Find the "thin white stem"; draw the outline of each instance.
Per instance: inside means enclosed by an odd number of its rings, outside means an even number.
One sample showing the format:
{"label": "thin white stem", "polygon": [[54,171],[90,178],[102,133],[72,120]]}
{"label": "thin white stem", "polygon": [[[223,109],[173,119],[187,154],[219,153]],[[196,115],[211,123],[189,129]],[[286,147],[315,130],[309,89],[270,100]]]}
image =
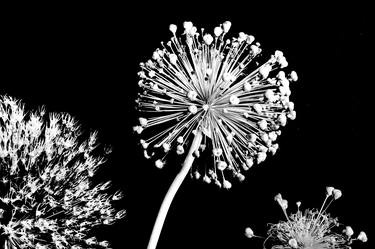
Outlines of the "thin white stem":
{"label": "thin white stem", "polygon": [[201,143],[202,139],[202,132],[198,129],[197,132],[192,143],[188,153],[185,159],[180,172],[178,173],[167,192],[162,203],[157,217],[152,232],[147,249],[155,249],[157,245],[163,225],[168,211],[172,201],[176,193],[186,176],[190,170],[194,159],[193,153],[198,149]]}

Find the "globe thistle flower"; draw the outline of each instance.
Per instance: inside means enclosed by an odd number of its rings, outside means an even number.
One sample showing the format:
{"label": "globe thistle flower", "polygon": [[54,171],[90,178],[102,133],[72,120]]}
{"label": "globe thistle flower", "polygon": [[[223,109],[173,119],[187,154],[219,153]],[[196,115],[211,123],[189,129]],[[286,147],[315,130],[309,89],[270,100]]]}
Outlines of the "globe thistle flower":
{"label": "globe thistle flower", "polygon": [[104,154],[110,153],[108,149],[104,153],[98,149],[97,132],[92,133],[88,139],[84,138],[79,127],[73,117],[68,114],[51,113],[47,116],[43,107],[36,111],[26,112],[22,103],[10,97],[4,96],[0,98],[0,245],[4,248],[33,248],[37,249],[56,248],[62,249],[67,248],[77,249],[84,248],[109,248],[109,241],[99,241],[93,233],[93,228],[102,225],[110,225],[125,216],[125,210],[116,211],[113,206],[113,202],[122,198],[122,192],[107,195],[106,191],[110,186],[110,182],[93,185],[92,178],[98,169],[105,161]]}
{"label": "globe thistle flower", "polygon": [[[167,164],[166,156],[172,151],[186,157],[181,171],[172,184],[161,209],[154,230],[160,230],[165,216],[172,198],[185,177],[191,170],[194,159],[204,153],[213,158],[203,167],[196,167],[191,175],[208,183],[212,183],[229,190],[232,185],[229,178],[233,176],[244,181],[243,171],[264,161],[268,154],[275,154],[278,148],[277,137],[281,134],[280,128],[286,125],[288,119],[294,119],[296,115],[294,104],[289,98],[291,94],[290,83],[299,79],[295,71],[288,74],[281,70],[287,66],[288,62],[281,51],[277,51],[268,59],[260,63],[262,49],[253,36],[240,32],[237,37],[225,38],[232,24],[227,21],[214,29],[213,35],[198,29],[190,22],[184,22],[182,36],[177,35],[177,26],[173,24],[168,27],[172,34],[171,39],[153,52],[152,59],[140,64],[139,80],[138,84],[141,90],[136,101],[138,109],[142,115],[133,131],[142,135],[140,142],[144,150],[144,155],[146,159],[154,158],[156,168],[162,168]],[[155,248],[157,239],[152,237],[148,249]]]}
{"label": "globe thistle flower", "polygon": [[241,180],[245,179],[241,171],[247,170],[255,164],[263,162],[269,154],[275,154],[278,148],[277,137],[281,134],[280,128],[286,125],[288,119],[294,119],[296,115],[294,104],[289,98],[291,94],[290,83],[299,79],[295,71],[288,74],[281,70],[289,64],[281,51],[276,51],[269,59],[262,62],[260,45],[253,36],[240,32],[237,38],[225,38],[232,24],[227,21],[214,29],[214,34],[206,33],[203,28],[200,33],[191,22],[185,22],[182,36],[177,36],[177,26],[172,24],[170,30],[173,36],[167,43],[163,43],[161,48],[155,50],[151,59],[144,63],[140,63],[141,70],[138,74],[140,78],[139,85],[141,90],[136,101],[138,108],[142,115],[139,119],[139,124],[133,127],[136,133],[146,135],[140,141],[145,151],[145,158],[155,158],[155,167],[162,168],[166,162],[166,154],[174,151],[179,155],[185,155],[197,133],[203,137],[196,150],[208,149],[213,163],[208,163],[207,167],[196,167],[199,174],[205,182],[213,182],[220,186],[229,187],[228,177],[235,176]]}
{"label": "globe thistle flower", "polygon": [[[286,221],[281,221],[276,224],[271,224],[267,233],[268,237],[264,240],[264,248],[267,248],[267,244],[272,244],[270,248],[287,249],[293,248],[304,249],[349,249],[353,241],[358,240],[363,242],[367,242],[367,236],[365,232],[361,231],[357,237],[353,237],[354,233],[353,229],[349,226],[344,226],[343,224],[339,223],[337,218],[333,218],[330,214],[326,212],[331,203],[342,196],[342,192],[339,190],[332,187],[327,187],[326,197],[320,209],[307,209],[303,212],[299,209],[302,202],[297,202],[297,212],[290,215],[288,215],[286,211],[287,209],[286,200],[282,198],[281,194],[278,194],[275,199],[281,207],[286,218]],[[255,237],[253,236],[247,236],[248,238]]]}

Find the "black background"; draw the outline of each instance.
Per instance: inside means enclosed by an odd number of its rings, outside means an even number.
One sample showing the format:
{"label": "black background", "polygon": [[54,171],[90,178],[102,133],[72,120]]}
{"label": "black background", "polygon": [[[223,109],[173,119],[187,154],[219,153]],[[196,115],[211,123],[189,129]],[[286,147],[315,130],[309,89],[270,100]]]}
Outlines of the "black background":
{"label": "black background", "polygon": [[369,42],[370,31],[369,16],[365,14],[365,7],[351,6],[345,10],[339,6],[329,9],[325,6],[276,6],[269,3],[259,6],[252,3],[229,1],[225,3],[212,2],[150,3],[138,1],[138,3],[117,5],[104,4],[37,6],[19,6],[9,9],[3,8],[1,28],[1,69],[0,92],[23,100],[30,109],[44,104],[49,111],[68,112],[75,116],[85,129],[99,130],[100,143],[113,145],[113,152],[100,175],[103,179],[112,179],[115,188],[123,189],[126,197],[118,205],[127,208],[128,215],[124,221],[102,230],[101,235],[111,241],[114,248],[145,248],[161,201],[179,167],[171,162],[162,170],[155,169],[153,162],[145,160],[132,127],[138,121],[134,106],[137,89],[139,62],[148,60],[161,41],[166,41],[170,38],[169,23],[175,23],[181,31],[183,21],[191,20],[198,28],[203,27],[212,32],[214,27],[227,20],[232,22],[231,36],[242,31],[255,36],[267,54],[279,49],[283,51],[291,68],[297,71],[300,80],[292,86],[292,100],[296,103],[297,119],[288,123],[279,140],[280,149],[276,155],[250,170],[244,183],[234,185],[231,190],[227,191],[189,179],[185,181],[172,203],[159,243],[159,248],[261,248],[261,240],[247,240],[243,235],[245,227],[250,226],[260,235],[265,235],[268,222],[274,223],[283,218],[281,210],[272,198],[279,192],[289,201],[291,210],[295,210],[294,202],[302,200],[302,207],[320,207],[324,197],[325,186],[330,185],[343,190],[343,197],[330,207],[330,212],[344,223],[352,226],[356,234],[361,230],[367,231],[370,242],[366,244],[357,243],[353,248],[371,248],[370,219],[373,220],[373,193],[372,152],[373,115],[371,87],[373,83]]}

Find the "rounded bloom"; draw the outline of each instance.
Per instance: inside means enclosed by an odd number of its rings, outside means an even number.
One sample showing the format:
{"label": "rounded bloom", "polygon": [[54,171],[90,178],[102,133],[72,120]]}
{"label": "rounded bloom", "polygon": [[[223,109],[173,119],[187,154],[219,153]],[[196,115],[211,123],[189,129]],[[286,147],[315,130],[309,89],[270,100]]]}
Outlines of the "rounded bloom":
{"label": "rounded bloom", "polygon": [[[142,140],[151,145],[147,150],[154,149],[156,160],[164,159],[163,150],[157,149],[166,144],[172,147],[181,145],[188,149],[196,131],[201,131],[204,136],[201,149],[208,148],[214,163],[204,169],[196,167],[196,169],[215,182],[225,183],[224,186],[229,186],[225,179],[226,175],[238,176],[240,171],[249,169],[254,161],[261,164],[266,158],[268,153],[274,154],[279,146],[274,142],[280,133],[280,128],[286,125],[288,119],[295,119],[294,105],[289,99],[291,94],[289,83],[298,79],[296,73],[287,74],[279,69],[288,66],[282,51],[277,51],[266,60],[261,55],[260,43],[254,42],[254,37],[241,32],[238,37],[225,38],[232,24],[228,21],[215,28],[212,35],[205,32],[199,33],[191,22],[184,22],[184,31],[181,37],[176,34],[176,25],[171,25],[172,38],[155,51],[151,59],[144,63],[140,63],[139,84],[141,90],[136,101],[142,116],[139,120],[139,124],[134,127],[134,131],[145,136]],[[180,146],[175,150],[179,154],[183,154]],[[218,166],[223,169],[218,172]]]}
{"label": "rounded bloom", "polygon": [[[303,249],[307,248],[312,249],[343,249],[350,248],[350,244],[355,240],[359,240],[363,242],[367,242],[367,237],[365,233],[361,232],[356,239],[351,238],[354,233],[350,226],[345,226],[341,233],[339,231],[342,224],[338,222],[338,219],[330,216],[326,211],[328,207],[336,198],[334,193],[339,191],[341,197],[341,191],[337,190],[332,187],[328,187],[326,197],[320,209],[305,210],[304,212],[300,211],[300,202],[297,202],[297,212],[290,215],[287,214],[285,208],[282,206],[283,200],[280,193],[274,198],[282,208],[287,220],[275,224],[271,224],[267,234],[269,234],[264,243],[265,248],[278,248],[283,249],[298,248]],[[326,204],[328,199],[330,199],[330,203]]]}
{"label": "rounded bloom", "polygon": [[92,234],[92,228],[103,224],[109,225],[125,216],[125,210],[116,211],[112,205],[113,201],[121,199],[123,195],[119,191],[113,194],[105,194],[106,190],[110,187],[110,182],[94,185],[91,180],[97,170],[105,160],[104,154],[109,154],[109,150],[102,151],[98,148],[97,133],[92,133],[87,139],[82,135],[78,125],[70,115],[53,113],[47,116],[43,108],[37,111],[25,112],[23,105],[18,101],[6,96],[0,98],[0,234],[2,239],[0,247],[10,248],[109,248],[109,241],[98,241]]}
{"label": "rounded bloom", "polygon": [[251,238],[254,237],[254,233],[252,229],[249,227],[248,226],[245,230],[245,235],[247,238]]}

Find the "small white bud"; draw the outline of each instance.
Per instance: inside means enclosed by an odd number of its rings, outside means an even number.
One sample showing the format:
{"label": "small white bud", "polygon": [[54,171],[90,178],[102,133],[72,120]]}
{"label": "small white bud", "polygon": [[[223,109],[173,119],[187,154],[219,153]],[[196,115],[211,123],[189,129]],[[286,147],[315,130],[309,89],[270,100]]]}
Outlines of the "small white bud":
{"label": "small white bud", "polygon": [[261,138],[263,141],[263,142],[267,143],[269,141],[269,137],[267,133],[263,133],[261,136]]}
{"label": "small white bud", "polygon": [[251,168],[253,166],[254,162],[253,163],[253,158],[247,158],[245,162],[246,162],[246,166],[249,168]]}
{"label": "small white bud", "polygon": [[245,176],[243,174],[239,173],[237,174],[236,175],[236,176],[240,182],[243,182],[245,180]]}
{"label": "small white bud", "polygon": [[278,120],[281,126],[285,126],[287,121],[287,118],[285,114],[280,114],[278,118]]}
{"label": "small white bud", "polygon": [[349,237],[351,237],[354,233],[353,229],[349,226],[346,226],[346,227],[343,232]]}
{"label": "small white bud", "polygon": [[225,72],[222,77],[225,83],[230,83],[232,79],[232,75],[230,73],[226,72]]}
{"label": "small white bud", "polygon": [[280,202],[282,200],[282,196],[279,192],[274,198],[275,201]]}
{"label": "small white bud", "polygon": [[250,135],[250,141],[251,143],[255,143],[257,139],[257,135],[253,133]]}
{"label": "small white bud", "polygon": [[199,172],[197,171],[195,171],[194,174],[195,179],[197,179],[197,181],[200,177],[201,176]]}
{"label": "small white bud", "polygon": [[282,79],[286,78],[285,77],[285,72],[283,71],[279,71],[276,77],[281,80]]}
{"label": "small white bud", "polygon": [[273,102],[276,100],[275,97],[273,90],[269,89],[267,91],[266,89],[265,96],[266,97],[268,101]]}
{"label": "small white bud", "polygon": [[223,29],[226,34],[230,29],[231,25],[231,22],[229,21],[225,21],[223,24]]}
{"label": "small white bud", "polygon": [[331,187],[329,186],[327,187],[326,188],[326,192],[327,196],[331,196],[333,192],[334,188],[335,187]]}
{"label": "small white bud", "polygon": [[259,114],[261,114],[263,109],[261,105],[258,103],[257,103],[253,105],[254,110]]}
{"label": "small white bud", "polygon": [[250,46],[250,48],[252,52],[254,55],[254,56],[260,53],[261,50],[260,50],[259,46],[253,44],[253,45]]}
{"label": "small white bud", "polygon": [[357,239],[363,242],[367,242],[368,240],[367,236],[365,232],[361,231],[358,236]]}
{"label": "small white bud", "polygon": [[166,143],[162,143],[164,144],[162,145],[165,153],[169,151],[170,149],[170,144]]}
{"label": "small white bud", "polygon": [[240,100],[237,96],[233,95],[231,95],[229,100],[232,105],[238,105],[240,102]]}
{"label": "small white bud", "polygon": [[169,30],[174,34],[175,34],[177,30],[177,26],[175,24],[171,24],[169,27]]}
{"label": "small white bud", "polygon": [[283,52],[279,50],[276,50],[274,56],[275,54],[275,56],[277,59],[281,57],[283,57]]}
{"label": "small white bud", "polygon": [[198,110],[196,106],[195,105],[190,105],[192,106],[189,106],[188,110],[191,112],[189,113],[196,114]]}
{"label": "small white bud", "polygon": [[296,240],[296,239],[293,238],[289,240],[288,244],[293,248],[298,248],[298,244]]}
{"label": "small white bud", "polygon": [[159,55],[158,51],[154,51],[156,52],[153,52],[153,54],[152,58],[155,60],[159,60],[160,59],[160,55]]}
{"label": "small white bud", "polygon": [[222,154],[222,149],[220,148],[214,148],[213,151],[213,155],[217,157],[220,157]]}
{"label": "small white bud", "polygon": [[155,165],[157,168],[162,169],[164,166],[164,162],[161,160],[159,159],[155,161]]}
{"label": "small white bud", "polygon": [[133,130],[139,134],[141,134],[143,130],[144,129],[140,126],[135,126],[134,125]]}
{"label": "small white bud", "polygon": [[298,76],[296,72],[294,71],[293,70],[290,74],[290,79],[295,82],[296,81],[298,80]]}
{"label": "small white bud", "polygon": [[248,35],[246,41],[249,45],[250,44],[255,40],[255,37],[251,35]]}
{"label": "small white bud", "polygon": [[220,27],[215,27],[214,32],[214,33],[216,37],[220,36],[223,32],[223,29]]}
{"label": "small white bud", "polygon": [[180,155],[184,154],[184,149],[182,145],[178,145],[176,151],[177,154]]}
{"label": "small white bud", "polygon": [[145,140],[141,139],[140,142],[143,148],[146,149],[147,149],[149,145],[150,144],[145,141]]}
{"label": "small white bud", "polygon": [[177,142],[181,144],[183,143],[183,138],[184,137],[180,136],[177,138]]}
{"label": "small white bud", "polygon": [[296,111],[292,111],[287,115],[289,119],[294,120],[296,119]]}
{"label": "small white bud", "polygon": [[268,155],[264,152],[259,152],[257,155],[257,164],[259,164],[264,161],[265,161],[265,160],[267,156]]}
{"label": "small white bud", "polygon": [[295,106],[294,103],[295,102],[291,102],[291,101],[287,103],[287,108],[288,106],[289,111],[293,111]]}
{"label": "small white bud", "polygon": [[224,180],[223,182],[223,186],[225,189],[229,189],[233,186],[232,185],[228,180]]}
{"label": "small white bud", "polygon": [[151,157],[151,155],[150,157],[145,149],[144,151],[144,156],[146,159],[150,159]]}
{"label": "small white bud", "polygon": [[268,77],[269,73],[270,73],[272,68],[269,64],[267,64],[263,65],[259,70],[259,73],[262,77],[264,79]]}
{"label": "small white bud", "polygon": [[270,147],[269,151],[273,154],[271,155],[275,155],[278,149],[279,149],[279,145],[278,144],[274,144]]}
{"label": "small white bud", "polygon": [[259,128],[262,130],[266,130],[267,128],[267,121],[264,119],[263,119],[259,121],[258,124]]}
{"label": "small white bud", "polygon": [[249,227],[248,226],[245,230],[245,235],[247,238],[251,238],[254,237],[254,233],[252,229]]}
{"label": "small white bud", "polygon": [[147,126],[148,120],[145,118],[141,118],[143,117],[139,118],[139,122],[142,127],[143,127]]}
{"label": "small white bud", "polygon": [[227,163],[223,161],[218,161],[217,164],[217,168],[222,171],[226,169],[227,167]]}
{"label": "small white bud", "polygon": [[245,82],[243,88],[244,88],[244,92],[245,90],[246,92],[251,91],[252,87],[250,83],[249,82]]}
{"label": "small white bud", "polygon": [[245,41],[247,39],[247,35],[243,32],[240,32],[239,34],[238,41],[241,42]]}
{"label": "small white bud", "polygon": [[301,202],[299,201],[297,202],[296,203],[297,207],[299,208],[301,206]]}
{"label": "small white bud", "polygon": [[288,207],[288,201],[284,199],[283,198],[280,202],[280,205],[282,209],[286,210]]}
{"label": "small white bud", "polygon": [[272,141],[276,141],[277,140],[277,136],[278,136],[275,131],[273,131],[268,134],[268,135],[271,140]]}
{"label": "small white bud", "polygon": [[203,181],[209,184],[210,182],[211,184],[211,179],[206,175],[203,177]]}
{"label": "small white bud", "polygon": [[177,55],[173,54],[169,54],[169,59],[171,63],[175,65],[176,64],[178,59]]}
{"label": "small white bud", "polygon": [[205,34],[203,38],[204,42],[208,45],[210,45],[213,41],[213,37],[209,34]]}
{"label": "small white bud", "polygon": [[342,195],[342,194],[341,190],[335,189],[333,191],[334,198],[335,200],[339,199]]}
{"label": "small white bud", "polygon": [[183,24],[183,26],[186,31],[190,31],[192,29],[193,25],[193,23],[189,21],[185,21]]}
{"label": "small white bud", "polygon": [[190,90],[187,95],[187,96],[191,101],[195,101],[196,100],[198,95],[196,91],[192,90]]}
{"label": "small white bud", "polygon": [[284,68],[288,66],[288,63],[285,57],[281,57],[281,59],[280,57],[278,61],[279,63],[281,68]]}

